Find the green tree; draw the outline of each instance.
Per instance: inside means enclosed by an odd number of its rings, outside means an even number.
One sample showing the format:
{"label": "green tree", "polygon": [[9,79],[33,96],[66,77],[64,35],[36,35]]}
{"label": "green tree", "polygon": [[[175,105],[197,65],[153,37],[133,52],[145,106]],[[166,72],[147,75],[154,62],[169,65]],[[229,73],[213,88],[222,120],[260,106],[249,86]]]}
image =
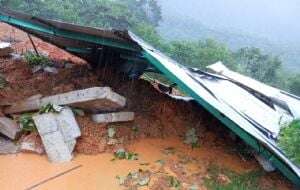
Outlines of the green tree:
{"label": "green tree", "polygon": [[298,74],[294,76],[289,79],[289,91],[294,94],[300,96],[300,74]]}
{"label": "green tree", "polygon": [[239,71],[249,76],[262,82],[274,85],[281,83],[279,73],[281,70],[282,61],[277,57],[272,56],[267,54],[263,54],[258,48],[242,48],[235,53],[235,58],[238,68]]}
{"label": "green tree", "polygon": [[226,65],[234,69],[234,62],[233,58],[232,53],[224,44],[218,43],[211,39],[207,39],[209,40],[195,42],[183,41],[177,41],[171,42],[169,46],[165,50],[170,56],[179,62],[189,66],[205,69],[205,67],[218,61],[222,61]]}

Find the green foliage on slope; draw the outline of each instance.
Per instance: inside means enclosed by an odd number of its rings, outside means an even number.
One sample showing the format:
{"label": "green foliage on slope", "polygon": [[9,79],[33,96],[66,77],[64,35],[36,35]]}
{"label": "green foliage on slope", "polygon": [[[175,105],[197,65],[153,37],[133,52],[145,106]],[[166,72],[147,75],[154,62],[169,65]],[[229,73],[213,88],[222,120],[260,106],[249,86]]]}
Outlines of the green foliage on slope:
{"label": "green foliage on slope", "polygon": [[300,165],[300,145],[299,147],[300,141],[300,120],[296,120],[292,122],[287,126],[281,129],[278,143],[288,157],[295,163],[299,165]]}

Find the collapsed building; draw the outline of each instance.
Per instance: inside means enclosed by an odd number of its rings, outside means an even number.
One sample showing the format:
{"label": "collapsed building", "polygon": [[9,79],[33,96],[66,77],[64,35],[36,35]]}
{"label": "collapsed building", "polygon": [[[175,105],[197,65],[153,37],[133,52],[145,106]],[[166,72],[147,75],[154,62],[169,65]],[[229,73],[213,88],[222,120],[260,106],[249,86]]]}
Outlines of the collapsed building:
{"label": "collapsed building", "polygon": [[[87,61],[91,65],[94,70],[108,68],[112,69],[130,79],[137,79],[144,73],[151,72],[158,73],[163,75],[175,84],[191,99],[207,110],[233,132],[256,151],[256,153],[280,171],[296,185],[300,185],[300,168],[290,161],[276,143],[280,128],[282,123],[287,122],[300,117],[300,98],[296,96],[275,88],[266,85],[247,77],[241,75],[228,69],[221,63],[217,63],[207,67],[211,72],[204,71],[194,68],[189,68],[182,65],[169,58],[145,42],[130,31],[106,30],[96,28],[84,27],[62,22],[44,19],[16,12],[5,10],[0,10],[0,21],[9,24],[56,46]],[[29,109],[34,110],[47,103],[55,103],[59,105],[66,105],[59,102],[53,102],[48,100],[41,104]],[[8,108],[7,113],[14,113],[10,110],[20,110],[15,104]],[[108,119],[104,115],[100,118]],[[32,106],[32,103],[27,103]]]}

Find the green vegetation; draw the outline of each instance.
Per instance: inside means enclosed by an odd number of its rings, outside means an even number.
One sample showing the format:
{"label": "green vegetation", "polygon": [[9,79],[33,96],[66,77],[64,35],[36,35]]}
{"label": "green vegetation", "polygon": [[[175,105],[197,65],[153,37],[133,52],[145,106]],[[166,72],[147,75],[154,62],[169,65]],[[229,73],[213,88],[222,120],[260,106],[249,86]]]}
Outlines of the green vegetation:
{"label": "green vegetation", "polygon": [[298,75],[292,76],[289,80],[289,89],[291,93],[298,95],[300,95],[300,74],[296,74]]}
{"label": "green vegetation", "polygon": [[52,103],[48,103],[47,105],[41,107],[39,111],[39,114],[48,113],[59,113],[63,108],[59,106],[51,104]]}
{"label": "green vegetation", "polygon": [[[300,96],[300,78],[299,74],[285,73],[282,68],[282,61],[276,56],[265,53],[259,49],[250,47],[241,48],[235,51],[228,48],[228,46],[212,39],[202,40],[196,40],[193,38],[189,41],[178,40],[170,41],[161,37],[157,31],[157,27],[162,19],[161,9],[156,0],[124,0],[120,1],[106,0],[67,0],[63,1],[59,0],[46,1],[42,0],[32,0],[28,1],[18,0],[0,0],[0,6],[6,7],[46,18],[61,20],[73,23],[90,26],[107,28],[130,29],[157,48],[179,62],[188,66],[203,69],[208,65],[212,64],[218,61],[222,61],[225,65],[234,70],[268,84],[285,90]],[[40,57],[29,53],[26,57],[27,61],[32,65],[48,64],[48,60],[44,57]],[[171,26],[168,30],[173,30]]]}
{"label": "green vegetation", "polygon": [[300,149],[299,145],[300,141],[300,120],[296,120],[292,122],[287,126],[282,128],[280,132],[278,143],[279,145],[288,157],[295,163],[299,165],[300,165]]}
{"label": "green vegetation", "polygon": [[19,123],[20,123],[22,127],[22,131],[25,132],[36,132],[37,130],[36,126],[32,117],[33,115],[34,114],[30,114],[26,113],[26,114],[21,115],[19,119]]}
{"label": "green vegetation", "polygon": [[259,186],[259,180],[263,173],[260,171],[253,171],[243,174],[238,174],[232,171],[226,170],[227,169],[222,169],[216,166],[211,166],[209,170],[209,172],[210,178],[206,179],[205,182],[206,187],[211,190],[262,190]]}
{"label": "green vegetation", "polygon": [[5,78],[4,76],[0,75],[0,89],[1,89],[5,88],[8,83]]}
{"label": "green vegetation", "polygon": [[114,154],[114,159],[111,161],[117,160],[115,159],[122,160],[138,160],[138,155],[137,153],[129,152],[128,152],[123,149],[121,149],[117,150]]}
{"label": "green vegetation", "polygon": [[44,67],[51,64],[51,62],[47,57],[42,55],[38,55],[34,53],[30,52],[26,52],[28,53],[25,53],[25,57],[26,61],[29,65],[33,67],[36,66],[40,66]]}
{"label": "green vegetation", "polygon": [[181,189],[181,183],[176,177],[172,176],[168,176],[168,181],[170,189],[171,188],[177,189]]}

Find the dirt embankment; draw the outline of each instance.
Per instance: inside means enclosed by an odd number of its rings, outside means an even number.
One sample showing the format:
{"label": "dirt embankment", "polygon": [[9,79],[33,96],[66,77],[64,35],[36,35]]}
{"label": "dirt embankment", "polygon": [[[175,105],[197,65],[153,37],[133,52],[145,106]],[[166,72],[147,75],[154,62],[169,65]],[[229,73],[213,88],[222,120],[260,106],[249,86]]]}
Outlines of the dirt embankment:
{"label": "dirt embankment", "polygon": [[[195,149],[182,144],[180,145],[177,140],[173,145],[170,140],[165,141],[172,144],[161,147],[155,147],[161,151],[165,150],[168,146],[173,147],[180,146],[180,152],[175,154],[175,158],[166,158],[165,170],[169,170],[182,181],[191,184],[199,180],[202,186],[207,177],[211,165],[217,165],[223,167],[241,174],[247,172],[261,169],[255,160],[251,157],[246,160],[240,155],[238,147],[245,147],[239,139],[234,139],[228,130],[218,122],[215,118],[194,102],[187,102],[173,99],[166,95],[161,93],[153,88],[152,84],[144,80],[140,80],[130,81],[121,76],[106,69],[104,70],[93,71],[81,60],[57,48],[38,39],[34,38],[39,50],[48,53],[50,58],[56,60],[57,64],[58,74],[53,74],[42,72],[33,73],[29,65],[24,61],[15,61],[10,58],[0,58],[0,72],[9,83],[5,88],[0,90],[0,104],[7,104],[22,100],[36,94],[49,95],[97,86],[110,86],[113,90],[127,98],[127,103],[126,110],[135,112],[135,121],[119,124],[97,124],[93,122],[88,115],[76,117],[81,129],[82,135],[78,140],[76,147],[76,154],[97,154],[107,152],[111,153],[117,149],[122,148],[134,150],[136,149],[146,155],[151,153],[146,150],[140,151],[143,140],[148,143],[149,139],[161,141],[172,138],[179,139],[183,142],[187,129],[196,128],[196,134],[199,138],[199,147]],[[16,53],[21,53],[32,48],[27,36],[18,30],[1,23],[0,39],[13,41]],[[261,179],[262,186],[271,187],[275,186],[279,189],[290,189],[290,184],[278,173],[266,174]],[[108,127],[116,129],[116,136],[117,142],[111,144],[107,135]],[[187,171],[182,167],[186,167],[185,162],[200,166],[196,168],[195,175],[191,175],[193,171]],[[153,184],[153,189],[159,189],[159,186],[166,182],[164,176],[158,176],[158,182]],[[74,64],[68,68],[62,67],[66,62]],[[139,148],[132,146],[138,142]]]}

